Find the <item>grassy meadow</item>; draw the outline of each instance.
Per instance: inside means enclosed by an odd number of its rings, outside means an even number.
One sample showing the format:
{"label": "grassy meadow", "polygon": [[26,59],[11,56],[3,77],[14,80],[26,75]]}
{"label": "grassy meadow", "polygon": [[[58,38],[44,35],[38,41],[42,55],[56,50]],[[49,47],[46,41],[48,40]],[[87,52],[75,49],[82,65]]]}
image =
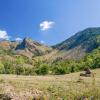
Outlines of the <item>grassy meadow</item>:
{"label": "grassy meadow", "polygon": [[100,100],[100,69],[92,70],[93,74],[94,72],[94,76],[88,77],[80,77],[80,72],[63,75],[55,75],[37,76],[24,76],[18,75],[20,76],[14,75],[0,75],[0,100]]}

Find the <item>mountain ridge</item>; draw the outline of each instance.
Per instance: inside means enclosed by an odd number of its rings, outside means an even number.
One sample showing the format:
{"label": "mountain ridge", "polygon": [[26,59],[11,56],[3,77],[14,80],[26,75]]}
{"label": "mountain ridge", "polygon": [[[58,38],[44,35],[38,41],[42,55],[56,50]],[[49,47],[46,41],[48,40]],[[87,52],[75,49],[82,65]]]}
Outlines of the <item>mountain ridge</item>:
{"label": "mountain ridge", "polygon": [[1,54],[3,50],[10,50],[11,53],[22,55],[26,56],[30,58],[39,56],[39,57],[43,58],[40,56],[42,56],[47,59],[56,59],[60,57],[64,59],[81,59],[84,55],[85,57],[85,54],[90,52],[96,48],[100,46],[100,27],[96,27],[98,28],[88,28],[79,32],[78,32],[69,38],[62,42],[50,47],[51,46],[47,46],[40,43],[36,41],[34,41],[30,38],[25,38],[21,41],[20,42],[16,41],[0,41],[0,44]]}

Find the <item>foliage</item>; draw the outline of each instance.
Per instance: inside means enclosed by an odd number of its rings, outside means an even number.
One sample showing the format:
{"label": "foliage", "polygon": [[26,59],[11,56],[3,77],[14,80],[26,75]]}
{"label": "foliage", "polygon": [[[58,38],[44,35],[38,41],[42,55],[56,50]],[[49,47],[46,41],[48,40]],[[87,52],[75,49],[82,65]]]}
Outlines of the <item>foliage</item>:
{"label": "foliage", "polygon": [[[29,63],[29,59],[26,57],[19,55],[21,56],[17,56],[15,60],[8,57],[3,57],[5,58],[1,59],[0,64],[0,74],[10,74],[25,75],[39,75],[54,74],[66,74],[79,71],[84,70],[86,68],[92,68],[90,69],[100,68],[100,48],[96,49],[91,53],[88,53],[83,59],[79,60],[63,60],[57,61],[53,63],[49,63],[45,61],[38,60],[34,61],[34,64],[31,60]],[[32,66],[33,67],[25,67],[24,64],[28,64]]]}

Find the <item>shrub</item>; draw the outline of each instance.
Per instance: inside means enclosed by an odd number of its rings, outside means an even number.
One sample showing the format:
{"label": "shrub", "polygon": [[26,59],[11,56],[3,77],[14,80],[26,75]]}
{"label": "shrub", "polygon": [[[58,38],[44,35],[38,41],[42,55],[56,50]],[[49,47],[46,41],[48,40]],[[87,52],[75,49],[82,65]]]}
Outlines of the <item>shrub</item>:
{"label": "shrub", "polygon": [[36,69],[36,73],[40,75],[44,75],[48,74],[49,70],[48,65],[46,64],[42,64]]}

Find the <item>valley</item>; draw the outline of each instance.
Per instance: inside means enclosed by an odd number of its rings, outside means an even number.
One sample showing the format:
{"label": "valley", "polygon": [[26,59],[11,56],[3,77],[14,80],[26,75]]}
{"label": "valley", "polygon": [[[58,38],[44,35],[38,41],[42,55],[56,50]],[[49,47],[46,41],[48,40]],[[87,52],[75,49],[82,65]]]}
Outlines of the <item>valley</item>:
{"label": "valley", "polygon": [[[100,98],[100,45],[100,28],[88,28],[84,30],[75,34],[75,35],[59,44],[52,46],[47,46],[38,42],[34,41],[33,40],[29,38],[25,38],[21,41],[20,42],[16,41],[0,41],[0,100],[99,100]],[[83,71],[86,69],[91,69],[93,74],[91,77],[84,77],[80,76],[81,71]]]}
{"label": "valley", "polygon": [[100,0],[0,0],[0,100],[100,100]]}

